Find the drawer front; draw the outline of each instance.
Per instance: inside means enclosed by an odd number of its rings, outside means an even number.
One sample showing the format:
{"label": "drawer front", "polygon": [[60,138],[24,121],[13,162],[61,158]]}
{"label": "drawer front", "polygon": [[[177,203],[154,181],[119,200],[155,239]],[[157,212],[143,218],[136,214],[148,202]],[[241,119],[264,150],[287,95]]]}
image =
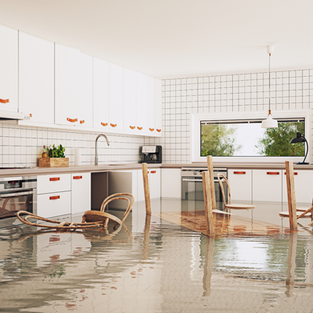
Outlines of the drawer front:
{"label": "drawer front", "polygon": [[71,212],[71,191],[66,191],[68,192],[64,192],[50,193],[37,195],[37,214],[42,217],[47,218],[63,215],[72,213]]}
{"label": "drawer front", "polygon": [[37,194],[51,193],[54,192],[68,191],[71,190],[71,175],[69,174],[57,174],[53,175],[42,175],[37,177]]}

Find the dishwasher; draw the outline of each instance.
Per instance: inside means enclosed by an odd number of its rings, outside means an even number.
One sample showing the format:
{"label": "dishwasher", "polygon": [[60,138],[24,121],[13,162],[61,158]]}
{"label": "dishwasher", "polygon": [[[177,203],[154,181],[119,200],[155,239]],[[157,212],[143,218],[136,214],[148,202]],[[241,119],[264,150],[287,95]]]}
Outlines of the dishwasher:
{"label": "dishwasher", "polygon": [[[181,169],[181,183],[182,189],[181,200],[195,200],[204,201],[203,192],[202,172],[209,170],[206,168],[198,168],[186,167]],[[215,194],[216,202],[221,202],[223,201],[221,189],[218,181],[217,174],[222,173],[227,179],[227,168],[213,168],[214,178],[214,182]],[[224,193],[226,197],[226,201],[228,201],[228,196],[227,187],[225,182],[223,182]]]}

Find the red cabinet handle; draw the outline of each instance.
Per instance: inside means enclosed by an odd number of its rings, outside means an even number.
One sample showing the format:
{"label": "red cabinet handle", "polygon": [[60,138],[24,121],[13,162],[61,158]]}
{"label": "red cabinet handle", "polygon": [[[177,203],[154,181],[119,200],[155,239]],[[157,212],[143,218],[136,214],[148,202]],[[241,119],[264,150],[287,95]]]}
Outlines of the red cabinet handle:
{"label": "red cabinet handle", "polygon": [[114,124],[110,123],[111,128],[112,127],[116,127],[117,125],[118,124]]}
{"label": "red cabinet handle", "polygon": [[154,130],[154,128],[149,128],[149,129],[152,133]]}
{"label": "red cabinet handle", "polygon": [[49,179],[51,181],[59,181],[60,179],[60,177],[54,177]]}
{"label": "red cabinet handle", "polygon": [[9,103],[10,100],[8,99],[0,99],[0,103]]}
{"label": "red cabinet handle", "polygon": [[[295,172],[292,174],[297,175],[298,175],[298,172]],[[284,175],[286,175],[286,172],[284,172]]]}
{"label": "red cabinet handle", "polygon": [[234,171],[234,174],[240,175],[244,175],[247,173],[244,171]]}
{"label": "red cabinet handle", "polygon": [[137,126],[138,131],[139,130],[142,130],[144,128],[142,127]]}
{"label": "red cabinet handle", "polygon": [[130,129],[134,130],[136,127],[134,126],[130,126],[129,125]]}
{"label": "red cabinet handle", "polygon": [[152,174],[156,173],[156,171],[151,171],[151,175]]}
{"label": "red cabinet handle", "polygon": [[161,129],[156,129],[157,132],[161,132]]}
{"label": "red cabinet handle", "polygon": [[279,172],[267,172],[267,175],[279,175]]}
{"label": "red cabinet handle", "polygon": [[51,196],[50,195],[49,200],[55,200],[60,199],[60,198],[59,194],[58,196]]}
{"label": "red cabinet handle", "polygon": [[84,124],[85,122],[85,120],[80,120],[80,124]]}
{"label": "red cabinet handle", "polygon": [[33,117],[31,112],[29,115],[29,117]]}
{"label": "red cabinet handle", "polygon": [[72,123],[77,122],[78,122],[78,118],[73,119],[68,117],[67,120],[68,121]]}
{"label": "red cabinet handle", "polygon": [[73,176],[73,179],[78,180],[78,179],[82,179],[82,176]]}
{"label": "red cabinet handle", "polygon": [[108,123],[105,123],[101,122],[101,125],[105,127],[108,126]]}

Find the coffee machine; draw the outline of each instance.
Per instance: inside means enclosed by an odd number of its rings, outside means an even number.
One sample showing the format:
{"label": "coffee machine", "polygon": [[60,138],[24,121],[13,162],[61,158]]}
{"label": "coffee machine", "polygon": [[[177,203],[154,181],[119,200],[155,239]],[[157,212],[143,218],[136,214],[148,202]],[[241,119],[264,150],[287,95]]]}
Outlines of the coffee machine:
{"label": "coffee machine", "polygon": [[157,146],[159,145],[155,146],[141,146],[140,149],[140,163],[162,163],[162,146]]}

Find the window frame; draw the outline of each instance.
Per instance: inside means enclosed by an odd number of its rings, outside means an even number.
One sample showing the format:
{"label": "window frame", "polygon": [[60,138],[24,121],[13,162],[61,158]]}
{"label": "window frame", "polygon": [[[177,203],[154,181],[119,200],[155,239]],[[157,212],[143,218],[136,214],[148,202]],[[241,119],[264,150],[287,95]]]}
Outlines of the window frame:
{"label": "window frame", "polygon": [[[206,156],[200,156],[201,144],[200,146],[201,138],[201,121],[226,121],[244,120],[259,119],[263,117],[266,119],[267,113],[263,112],[239,112],[237,113],[228,113],[194,114],[191,115],[191,136],[190,140],[191,156],[191,162],[193,163],[202,162],[200,163],[206,162]],[[264,157],[245,156],[221,157],[213,156],[213,161],[220,163],[266,163],[264,164],[273,163],[275,164],[280,163],[284,163],[285,161],[298,162],[302,161],[304,157],[270,157],[262,156]],[[307,141],[310,143],[311,134],[310,129],[310,117],[309,110],[302,110],[300,111],[276,111],[272,113],[274,119],[292,118],[297,119],[303,118],[305,122],[305,132]],[[310,163],[310,154],[309,152],[306,161]],[[309,149],[310,151],[310,144]]]}

